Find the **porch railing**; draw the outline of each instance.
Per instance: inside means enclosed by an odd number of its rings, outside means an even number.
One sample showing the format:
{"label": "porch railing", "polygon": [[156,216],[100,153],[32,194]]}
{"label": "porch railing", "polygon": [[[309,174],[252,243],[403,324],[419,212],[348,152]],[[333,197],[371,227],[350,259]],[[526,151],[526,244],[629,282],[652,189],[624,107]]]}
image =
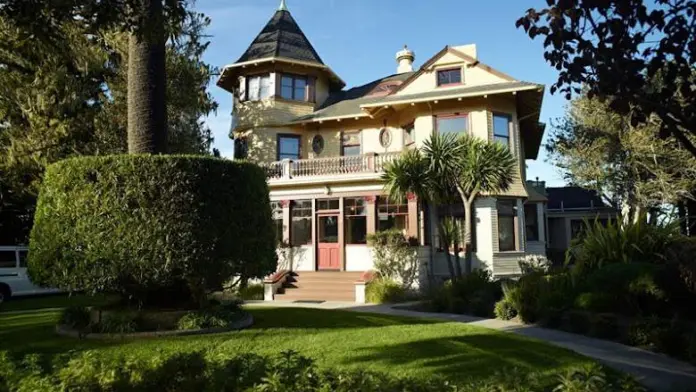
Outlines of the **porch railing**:
{"label": "porch railing", "polygon": [[357,156],[347,156],[324,158],[292,160],[288,159],[260,165],[264,168],[269,179],[285,179],[327,175],[355,174],[366,173],[377,173],[382,172],[385,166],[397,158],[401,152],[390,152],[392,153],[375,154],[365,154]]}

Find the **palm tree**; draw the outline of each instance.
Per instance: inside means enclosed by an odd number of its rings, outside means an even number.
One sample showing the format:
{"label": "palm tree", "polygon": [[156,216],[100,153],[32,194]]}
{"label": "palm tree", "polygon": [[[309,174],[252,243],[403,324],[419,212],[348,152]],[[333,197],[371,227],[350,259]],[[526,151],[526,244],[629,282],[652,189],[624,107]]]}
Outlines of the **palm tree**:
{"label": "palm tree", "polygon": [[140,0],[135,14],[138,26],[150,26],[150,28],[137,30],[131,33],[129,38],[128,59],[128,150],[130,154],[141,153],[165,153],[167,149],[166,81],[165,74],[166,42],[162,0]]}
{"label": "palm tree", "polygon": [[[458,137],[452,134],[434,134],[420,150],[410,150],[386,168],[383,177],[386,189],[391,198],[399,198],[408,193],[413,193],[426,202],[437,204],[450,204],[457,199],[463,204],[465,213],[465,223],[461,234],[464,238],[465,250],[465,272],[470,274],[472,267],[471,222],[473,218],[472,207],[475,200],[481,193],[494,194],[507,190],[512,182],[516,162],[507,146],[497,143],[490,143],[482,139],[467,134]],[[450,272],[453,276],[459,274],[452,267],[448,257]],[[442,225],[438,225],[442,235],[446,234]]]}

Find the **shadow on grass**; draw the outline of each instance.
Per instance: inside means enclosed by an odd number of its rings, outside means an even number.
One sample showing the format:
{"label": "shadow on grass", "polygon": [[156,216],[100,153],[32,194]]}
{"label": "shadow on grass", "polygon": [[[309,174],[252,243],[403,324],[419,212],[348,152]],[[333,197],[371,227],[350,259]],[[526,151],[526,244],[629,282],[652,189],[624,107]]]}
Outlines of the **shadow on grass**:
{"label": "shadow on grass", "polygon": [[59,336],[54,332],[60,311],[44,311],[42,312],[34,312],[0,315],[0,350],[5,350],[13,355],[20,356],[31,353],[38,353],[52,355],[111,345],[112,343],[77,339]]}
{"label": "shadow on grass", "polygon": [[14,298],[0,305],[0,316],[5,312],[9,312],[35,310],[54,308],[63,308],[71,306],[102,306],[116,301],[118,297],[111,295],[105,295],[89,296],[82,294],[48,294],[46,295]]}
{"label": "shadow on grass", "polygon": [[356,355],[345,359],[345,364],[378,363],[386,367],[417,367],[422,374],[436,374],[457,382],[476,382],[488,380],[497,374],[511,372],[514,368],[526,372],[538,372],[542,378],[546,372],[555,372],[568,367],[591,363],[590,359],[581,357],[572,352],[511,335],[496,333],[486,333],[432,338],[390,345],[384,345],[360,349]]}
{"label": "shadow on grass", "polygon": [[255,321],[253,328],[258,329],[283,328],[316,329],[335,329],[356,328],[375,327],[397,325],[438,324],[444,321],[372,314],[351,312],[347,311],[303,308],[271,308],[250,306],[246,309],[251,312]]}

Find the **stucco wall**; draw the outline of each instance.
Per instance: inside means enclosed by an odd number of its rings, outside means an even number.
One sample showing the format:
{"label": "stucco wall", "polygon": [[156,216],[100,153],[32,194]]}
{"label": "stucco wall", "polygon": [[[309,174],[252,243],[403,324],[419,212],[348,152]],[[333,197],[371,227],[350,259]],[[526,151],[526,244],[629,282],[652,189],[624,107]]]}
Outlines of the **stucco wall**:
{"label": "stucco wall", "polygon": [[374,268],[370,246],[362,245],[345,245],[345,267],[347,271],[367,271]]}
{"label": "stucco wall", "polygon": [[308,271],[315,271],[314,258],[314,249],[313,245],[303,245],[305,246],[294,247],[288,250],[285,249],[277,251],[278,255],[278,266],[277,270]]}
{"label": "stucco wall", "polygon": [[288,134],[298,135],[302,136],[300,152],[302,157],[307,157],[307,149],[306,134],[295,129],[285,128],[259,128],[247,134],[248,146],[248,159],[254,162],[263,163],[277,161],[277,139],[279,134]]}

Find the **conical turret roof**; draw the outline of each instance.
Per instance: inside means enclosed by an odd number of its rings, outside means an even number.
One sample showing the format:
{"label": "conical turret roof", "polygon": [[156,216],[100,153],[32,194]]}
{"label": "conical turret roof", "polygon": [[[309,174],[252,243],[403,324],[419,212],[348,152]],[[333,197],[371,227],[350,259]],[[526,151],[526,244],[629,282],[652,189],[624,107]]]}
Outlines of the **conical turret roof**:
{"label": "conical turret roof", "polygon": [[279,57],[303,61],[312,62],[324,65],[320,57],[300,28],[288,10],[283,4],[276,12],[261,32],[254,40],[249,47],[237,62],[242,62]]}

